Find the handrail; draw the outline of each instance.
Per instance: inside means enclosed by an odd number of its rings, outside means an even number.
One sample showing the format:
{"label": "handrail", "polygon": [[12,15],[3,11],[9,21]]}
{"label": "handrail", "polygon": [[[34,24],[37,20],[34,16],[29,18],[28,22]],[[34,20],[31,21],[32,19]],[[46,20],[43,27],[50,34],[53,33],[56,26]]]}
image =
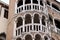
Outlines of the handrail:
{"label": "handrail", "polygon": [[54,11],[58,13],[60,13],[60,11],[59,11],[53,7],[48,5],[47,6],[49,7]]}
{"label": "handrail", "polygon": [[[39,6],[43,12],[43,6],[37,4],[33,4],[31,5],[31,4],[26,4],[24,5],[24,10],[22,9],[23,8],[23,5],[20,6],[18,7],[18,6],[16,11],[17,11],[17,13],[23,12],[22,11],[26,11],[27,10],[28,11],[28,10],[31,11],[31,10],[38,10],[39,11]],[[31,7],[31,6],[33,6]],[[32,8],[32,7],[34,7]]]}
{"label": "handrail", "polygon": [[[44,26],[42,26],[43,30],[41,30],[41,25],[39,24],[34,24],[32,27],[32,24],[25,24],[23,28],[23,25],[15,29],[18,31],[18,29],[20,29],[20,33],[21,33],[20,36],[22,33],[25,33],[28,32],[26,33],[31,32],[45,32],[46,31],[46,27]],[[25,31],[21,30],[21,28],[25,30],[27,31]],[[26,27],[26,28],[25,29],[25,27]],[[34,27],[35,27],[35,28],[34,29]],[[32,29],[31,30],[31,28],[32,28]],[[37,30],[37,28],[38,28],[38,29]],[[22,31],[23,32],[21,32],[21,31]],[[17,33],[17,35],[18,35],[18,34]]]}
{"label": "handrail", "polygon": [[[28,11],[28,10],[31,11],[31,9],[33,10],[39,10],[39,7],[40,7],[40,10],[42,10],[43,11],[44,8],[43,8],[44,7],[38,4],[33,4],[31,5],[31,4],[26,4],[24,5],[24,10],[22,9],[23,8],[23,5],[20,6],[18,7],[17,7],[17,9],[18,10],[17,13],[23,12],[22,11],[26,11],[27,10]],[[52,8],[53,11],[60,13],[60,11],[56,10],[56,9],[50,6],[48,4],[47,7],[49,7]],[[33,9],[29,7],[34,6],[34,8]],[[27,8],[27,6],[30,6]],[[38,8],[36,9],[36,7]],[[20,12],[19,10],[21,10]],[[26,10],[25,7],[26,7]],[[29,9],[28,8],[29,8]]]}

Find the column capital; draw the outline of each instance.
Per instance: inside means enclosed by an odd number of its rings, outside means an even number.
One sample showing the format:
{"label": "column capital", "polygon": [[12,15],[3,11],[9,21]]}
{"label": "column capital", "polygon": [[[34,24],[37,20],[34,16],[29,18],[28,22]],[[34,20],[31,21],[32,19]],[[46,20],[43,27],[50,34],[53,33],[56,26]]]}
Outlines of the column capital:
{"label": "column capital", "polygon": [[38,17],[41,19],[42,19],[42,16]]}
{"label": "column capital", "polygon": [[35,16],[32,15],[31,17],[33,18]]}
{"label": "column capital", "polygon": [[45,21],[48,21],[48,18],[46,18]]}
{"label": "column capital", "polygon": [[26,17],[23,17],[23,21],[25,18]]}

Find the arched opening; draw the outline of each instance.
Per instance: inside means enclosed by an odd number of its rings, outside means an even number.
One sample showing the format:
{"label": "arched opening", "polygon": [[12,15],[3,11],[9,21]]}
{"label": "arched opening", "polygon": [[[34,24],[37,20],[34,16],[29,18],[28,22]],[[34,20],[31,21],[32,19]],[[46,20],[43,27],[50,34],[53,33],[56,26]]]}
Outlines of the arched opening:
{"label": "arched opening", "polygon": [[38,1],[37,0],[33,0],[33,3],[38,4]]}
{"label": "arched opening", "polygon": [[1,33],[0,36],[0,40],[6,40],[6,34],[5,33]]}
{"label": "arched opening", "polygon": [[16,40],[21,40],[21,38],[17,38]]}
{"label": "arched opening", "polygon": [[53,4],[52,3],[52,7],[53,7],[59,11],[60,11],[59,7],[57,5]]}
{"label": "arched opening", "polygon": [[32,40],[32,39],[31,35],[26,35],[25,38],[25,40]]}
{"label": "arched opening", "polygon": [[53,20],[51,15],[49,15],[49,18],[50,24],[53,24]]}
{"label": "arched opening", "polygon": [[22,25],[23,25],[23,20],[20,16],[17,20],[17,24],[16,27],[18,27]]}
{"label": "arched opening", "polygon": [[40,0],[40,5],[44,6],[43,5],[43,0]]}
{"label": "arched opening", "polygon": [[23,5],[23,0],[18,0],[17,7],[18,7],[22,5]]}
{"label": "arched opening", "polygon": [[38,34],[35,36],[35,40],[42,40],[41,36]]}
{"label": "arched opening", "polygon": [[32,15],[28,14],[26,15],[25,16],[25,24],[27,24],[31,23],[31,16]]}
{"label": "arched opening", "polygon": [[40,23],[39,16],[40,15],[36,14],[34,16],[34,23]]}
{"label": "arched opening", "polygon": [[25,0],[25,4],[27,4],[31,3],[31,0]]}
{"label": "arched opening", "polygon": [[60,29],[60,21],[56,19],[54,20],[55,22],[56,27]]}
{"label": "arched opening", "polygon": [[47,0],[47,4],[50,5],[50,2]]}
{"label": "arched opening", "polygon": [[46,36],[43,38],[46,40],[48,40],[48,37]]}
{"label": "arched opening", "polygon": [[42,24],[45,25],[45,16],[42,16]]}

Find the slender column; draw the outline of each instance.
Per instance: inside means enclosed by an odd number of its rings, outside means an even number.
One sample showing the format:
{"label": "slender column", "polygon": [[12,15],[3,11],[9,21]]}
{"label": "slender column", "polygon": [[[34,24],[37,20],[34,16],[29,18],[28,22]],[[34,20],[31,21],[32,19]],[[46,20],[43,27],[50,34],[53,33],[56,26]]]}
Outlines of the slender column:
{"label": "slender column", "polygon": [[40,0],[38,0],[39,8],[39,12],[40,10]]}
{"label": "slender column", "polygon": [[1,17],[4,17],[4,10],[6,10],[2,7],[1,13]]}
{"label": "slender column", "polygon": [[23,31],[24,33],[24,28],[25,22],[25,18],[23,16]]}
{"label": "slender column", "polygon": [[15,14],[17,14],[17,5],[18,1],[16,1],[15,4]]}
{"label": "slender column", "polygon": [[34,37],[33,40],[35,40]]}
{"label": "slender column", "polygon": [[17,19],[16,21],[15,19],[14,24],[13,36],[14,38],[16,35],[16,27]]}
{"label": "slender column", "polygon": [[33,35],[33,40],[35,40],[35,37]]}
{"label": "slender column", "polygon": [[1,15],[2,6],[0,4],[0,17]]}
{"label": "slender column", "polygon": [[57,32],[56,26],[55,26],[54,17],[53,19],[53,24],[55,27],[55,31]]}
{"label": "slender column", "polygon": [[40,17],[40,21],[41,29],[42,31],[42,17]]}
{"label": "slender column", "polygon": [[47,16],[48,14],[47,5],[46,4],[46,0],[43,0],[44,8],[44,12]]}
{"label": "slender column", "polygon": [[55,27],[54,17],[53,19],[53,24]]}
{"label": "slender column", "polygon": [[48,19],[46,18],[45,22],[46,26],[45,29],[46,27],[46,32],[48,32],[48,26],[47,25]]}
{"label": "slender column", "polygon": [[31,0],[31,10],[33,10],[33,0]]}
{"label": "slender column", "polygon": [[23,10],[25,10],[25,0],[23,0]]}
{"label": "slender column", "polygon": [[32,30],[34,30],[33,23],[34,22],[33,19],[33,15],[32,18]]}
{"label": "slender column", "polygon": [[43,0],[44,10],[46,6],[45,5],[45,0]]}
{"label": "slender column", "polygon": [[45,40],[44,37],[45,36],[42,36],[42,40]]}
{"label": "slender column", "polygon": [[52,11],[52,1],[50,4],[51,9]]}

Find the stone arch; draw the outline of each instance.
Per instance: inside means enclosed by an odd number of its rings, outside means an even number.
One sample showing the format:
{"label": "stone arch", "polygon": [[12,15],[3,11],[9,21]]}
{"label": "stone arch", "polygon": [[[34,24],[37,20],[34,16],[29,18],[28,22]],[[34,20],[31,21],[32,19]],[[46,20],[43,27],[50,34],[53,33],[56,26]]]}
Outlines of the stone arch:
{"label": "stone arch", "polygon": [[38,4],[38,0],[33,0],[33,3]]}
{"label": "stone arch", "polygon": [[32,40],[32,36],[28,34],[28,35],[25,36],[25,40]]}
{"label": "stone arch", "polygon": [[26,14],[25,17],[25,24],[27,24],[31,23],[31,15],[30,14]]}
{"label": "stone arch", "polygon": [[23,25],[23,21],[22,17],[18,17],[17,20],[16,27],[18,27],[22,25]]}
{"label": "stone arch", "polygon": [[16,40],[22,40],[22,39],[18,37]]}
{"label": "stone arch", "polygon": [[25,0],[25,4],[31,3],[31,0]]}
{"label": "stone arch", "polygon": [[40,23],[39,16],[39,14],[34,14],[34,23]]}
{"label": "stone arch", "polygon": [[18,0],[17,5],[18,8],[20,6],[23,5],[23,0]]}
{"label": "stone arch", "polygon": [[40,5],[44,6],[43,5],[43,0],[40,0]]}
{"label": "stone arch", "polygon": [[41,36],[38,34],[35,35],[35,40],[42,40]]}
{"label": "stone arch", "polygon": [[48,40],[48,37],[46,36],[44,36],[44,40]]}

